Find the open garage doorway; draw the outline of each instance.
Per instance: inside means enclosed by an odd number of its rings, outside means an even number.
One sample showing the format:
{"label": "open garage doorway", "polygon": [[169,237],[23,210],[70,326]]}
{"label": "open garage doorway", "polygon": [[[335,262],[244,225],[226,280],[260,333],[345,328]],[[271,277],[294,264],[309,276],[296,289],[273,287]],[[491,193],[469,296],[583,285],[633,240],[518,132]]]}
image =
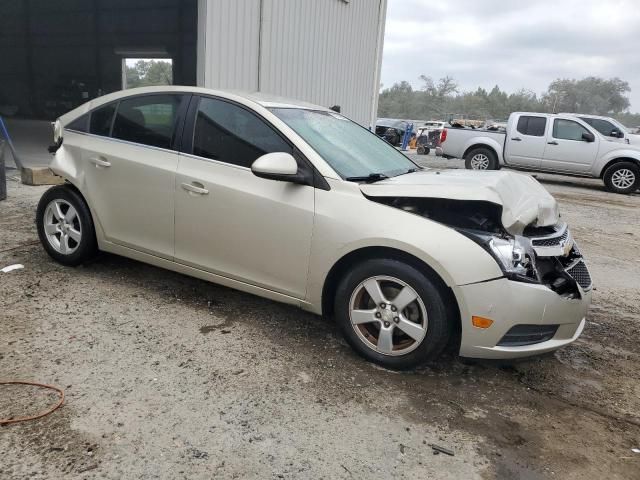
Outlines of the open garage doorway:
{"label": "open garage doorway", "polygon": [[150,86],[155,86],[170,85],[174,84],[173,79],[173,62],[172,58],[122,58],[122,89]]}
{"label": "open garage doorway", "polygon": [[[170,75],[164,68],[163,74],[128,82],[128,87],[137,82],[168,83],[179,85],[196,85],[197,73],[198,0],[0,0],[0,112],[20,158],[25,165],[45,164],[51,159],[46,147],[51,143],[51,122],[61,115],[90,100],[123,88],[123,63],[132,58],[150,61],[171,61]],[[12,159],[7,158],[7,165],[13,165]]]}
{"label": "open garage doorway", "polygon": [[195,85],[197,73],[198,0],[48,0],[0,0],[0,18],[2,22],[0,37],[0,113],[5,118],[50,121],[93,98],[122,89],[123,58],[137,58],[151,60],[171,59],[171,84]]}

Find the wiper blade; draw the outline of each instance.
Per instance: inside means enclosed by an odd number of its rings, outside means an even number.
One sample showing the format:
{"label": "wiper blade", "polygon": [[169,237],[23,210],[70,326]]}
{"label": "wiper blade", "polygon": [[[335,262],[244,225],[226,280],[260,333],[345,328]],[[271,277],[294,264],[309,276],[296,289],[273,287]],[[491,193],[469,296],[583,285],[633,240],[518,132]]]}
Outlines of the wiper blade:
{"label": "wiper blade", "polygon": [[397,175],[398,176],[407,174],[414,173],[422,169],[417,167],[415,168],[410,168],[403,172]]}
{"label": "wiper blade", "polygon": [[382,173],[372,173],[366,176],[358,176],[348,177],[344,180],[358,182],[360,181],[369,183],[389,178],[388,176]]}

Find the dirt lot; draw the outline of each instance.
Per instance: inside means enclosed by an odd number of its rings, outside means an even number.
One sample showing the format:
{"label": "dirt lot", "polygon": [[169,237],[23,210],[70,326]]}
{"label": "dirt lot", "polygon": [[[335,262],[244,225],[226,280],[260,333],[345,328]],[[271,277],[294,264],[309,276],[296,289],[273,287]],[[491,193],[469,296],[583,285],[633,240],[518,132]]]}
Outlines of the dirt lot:
{"label": "dirt lot", "polygon": [[[561,209],[588,260],[596,286],[593,305],[584,334],[575,344],[552,355],[509,364],[464,361],[451,356],[420,370],[404,373],[389,372],[359,359],[341,339],[333,322],[289,307],[111,255],[103,255],[89,265],[73,269],[60,266],[49,259],[38,244],[33,221],[35,206],[44,189],[9,182],[9,201],[0,202],[0,267],[21,262],[26,268],[0,275],[0,381],[22,379],[55,384],[65,389],[67,400],[63,408],[38,421],[0,427],[0,478],[407,478],[640,479],[640,455],[630,449],[640,446],[640,255],[640,195],[627,197],[606,193],[600,182],[539,175],[540,179],[561,203]],[[55,401],[55,397],[37,389],[0,386],[0,417],[34,413]],[[424,165],[459,167],[459,162],[420,157]],[[433,455],[431,442],[452,449],[456,456]]]}

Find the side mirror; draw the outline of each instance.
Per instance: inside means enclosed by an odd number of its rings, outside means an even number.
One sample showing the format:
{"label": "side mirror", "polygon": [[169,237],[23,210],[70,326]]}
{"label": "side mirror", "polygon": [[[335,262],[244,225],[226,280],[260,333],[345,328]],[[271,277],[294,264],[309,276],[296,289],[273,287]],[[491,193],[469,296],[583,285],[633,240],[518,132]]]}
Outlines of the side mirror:
{"label": "side mirror", "polygon": [[611,137],[618,138],[624,138],[624,133],[617,130],[612,130],[610,134]]}
{"label": "side mirror", "polygon": [[582,135],[582,139],[587,142],[594,142],[595,140],[595,135],[591,133],[587,132],[584,132]]}
{"label": "side mirror", "polygon": [[255,160],[251,166],[251,170],[253,174],[259,177],[272,180],[292,182],[295,183],[306,183],[304,175],[298,174],[298,165],[295,159],[291,154],[283,152],[272,152],[264,155]]}

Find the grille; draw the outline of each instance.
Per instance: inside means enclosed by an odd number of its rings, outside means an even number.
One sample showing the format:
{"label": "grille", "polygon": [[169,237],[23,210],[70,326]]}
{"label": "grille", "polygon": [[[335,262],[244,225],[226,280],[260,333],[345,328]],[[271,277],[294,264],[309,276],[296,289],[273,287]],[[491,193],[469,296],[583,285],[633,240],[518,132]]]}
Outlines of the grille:
{"label": "grille", "polygon": [[550,247],[562,245],[560,244],[568,238],[569,232],[567,228],[562,235],[556,237],[550,238],[536,239],[532,240],[532,245],[540,247]]}
{"label": "grille", "polygon": [[540,343],[547,341],[553,338],[558,328],[558,325],[535,325],[521,324],[513,327],[504,335],[497,345],[500,346],[522,346]]}
{"label": "grille", "polygon": [[587,290],[592,286],[592,281],[588,270],[584,262],[581,260],[565,271],[585,290]]}

